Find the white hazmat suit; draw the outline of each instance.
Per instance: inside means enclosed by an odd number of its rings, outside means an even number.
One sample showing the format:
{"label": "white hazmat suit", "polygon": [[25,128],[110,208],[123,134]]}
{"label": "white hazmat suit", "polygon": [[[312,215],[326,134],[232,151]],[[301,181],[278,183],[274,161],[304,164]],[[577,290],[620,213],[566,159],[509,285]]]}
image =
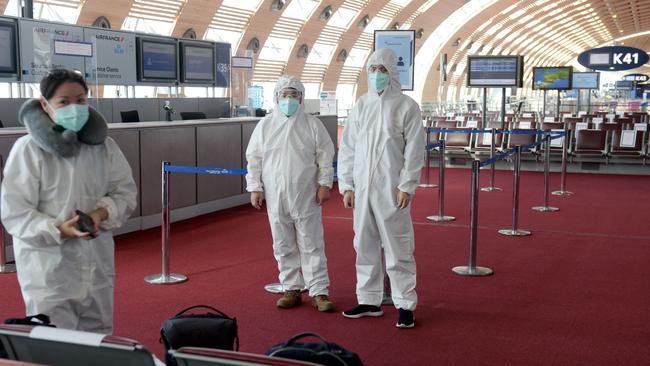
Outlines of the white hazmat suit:
{"label": "white hazmat suit", "polygon": [[296,112],[289,117],[280,112],[278,104],[278,95],[283,88],[294,88],[304,96],[304,86],[297,78],[290,76],[282,76],[274,87],[275,107],[272,113],[261,120],[255,128],[246,151],[248,173],[246,176],[248,192],[264,192],[273,241],[274,255],[278,263],[280,282],[283,286],[284,291],[297,290],[308,287],[310,296],[328,295],[329,280],[324,245],[321,207],[316,202],[316,195],[320,185],[332,188],[334,144],[320,119],[304,113],[304,103],[302,98]]}
{"label": "white hazmat suit", "polygon": [[[30,134],[17,140],[12,149],[5,168],[1,199],[2,221],[12,237],[19,282],[26,307],[26,315],[46,314],[57,327],[108,334],[112,333],[114,276],[114,243],[111,229],[121,226],[135,208],[137,192],[130,167],[114,140],[108,136],[103,144],[95,145],[82,144],[76,155],[64,158],[45,151],[37,145]],[[107,210],[109,218],[101,223],[98,236],[90,240],[71,238],[62,239],[58,226],[72,217],[75,209],[89,213],[100,207]]]}
{"label": "white hazmat suit", "polygon": [[385,252],[386,270],[390,280],[393,301],[397,309],[414,310],[417,304],[416,285],[416,266],[414,256],[414,236],[409,207],[403,209],[397,208],[396,197],[398,190],[413,195],[418,184],[424,158],[425,135],[422,126],[420,109],[415,101],[402,93],[397,70],[395,53],[389,49],[379,49],[370,56],[366,66],[383,65],[389,72],[390,82],[381,95],[369,88],[369,92],[359,98],[349,115],[339,150],[338,169],[339,189],[342,194],[349,190],[354,192],[354,247],[356,251],[357,295],[359,304],[378,306],[382,303],[383,287],[383,275],[381,257],[382,244]]}

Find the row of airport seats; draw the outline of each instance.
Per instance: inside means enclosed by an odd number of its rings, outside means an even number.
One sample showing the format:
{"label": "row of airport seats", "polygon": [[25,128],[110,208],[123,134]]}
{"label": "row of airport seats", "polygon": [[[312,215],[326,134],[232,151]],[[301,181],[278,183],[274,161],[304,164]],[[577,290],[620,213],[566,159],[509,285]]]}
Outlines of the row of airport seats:
{"label": "row of airport seats", "polygon": [[[122,122],[140,122],[139,114],[137,110],[132,110],[128,111],[120,111]],[[205,113],[201,112],[180,112],[181,120],[190,120],[207,119]]]}
{"label": "row of airport seats", "polygon": [[[580,161],[599,162],[641,162],[645,165],[650,156],[648,123],[601,123],[596,129],[592,122],[581,122],[565,119],[565,122],[544,122],[540,124],[535,122],[519,121],[510,126],[511,130],[524,132],[529,131],[563,131],[566,127],[568,135],[568,154],[573,162],[577,157]],[[445,139],[447,154],[454,157],[463,156],[477,158],[490,153],[491,147],[491,133],[471,133],[461,131],[466,129],[501,128],[501,122],[488,122],[484,128],[480,120],[467,121],[465,125],[460,125],[455,121],[439,120],[432,126],[445,132],[430,132],[430,141],[434,142],[440,139]],[[519,145],[533,144],[544,136],[543,135],[525,134],[496,134],[495,143],[497,152],[501,152]],[[555,156],[561,156],[562,150],[562,138],[552,141],[551,154]],[[543,150],[542,146],[524,153],[537,159]]]}
{"label": "row of airport seats", "polygon": [[[27,363],[31,365],[76,366],[112,366],[116,365],[125,366],[160,366],[165,364],[154,357],[152,353],[136,341],[128,338],[39,326],[17,325],[0,325],[0,353],[4,350],[8,359]],[[315,364],[287,359],[247,353],[204,348],[186,347],[173,352],[174,357],[179,366],[259,366],[264,365],[287,366],[314,366]],[[1,366],[4,359],[0,359]]]}

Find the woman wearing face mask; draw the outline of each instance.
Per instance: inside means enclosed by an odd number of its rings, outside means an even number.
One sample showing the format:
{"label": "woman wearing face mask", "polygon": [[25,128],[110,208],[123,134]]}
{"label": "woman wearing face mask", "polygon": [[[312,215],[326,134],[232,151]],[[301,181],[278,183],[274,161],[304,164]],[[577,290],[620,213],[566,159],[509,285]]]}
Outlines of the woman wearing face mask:
{"label": "woman wearing face mask", "polygon": [[[19,138],[12,148],[5,169],[0,200],[3,224],[12,236],[19,283],[28,315],[46,314],[57,327],[108,334],[112,333],[114,273],[114,244],[111,230],[124,224],[136,206],[137,192],[130,167],[114,140],[107,136],[107,125],[102,116],[87,104],[87,85],[79,73],[67,70],[53,70],[40,83],[41,98],[27,101],[19,113],[19,121],[27,127],[28,135]],[[84,232],[78,225],[79,217],[74,210],[86,212],[93,220],[92,232]]]}
{"label": "woman wearing face mask", "polygon": [[281,308],[292,308],[302,303],[301,290],[307,287],[312,298],[312,305],[320,311],[331,311],[335,308],[328,296],[329,281],[324,246],[321,205],[328,199],[333,180],[333,166],[334,145],[326,129],[320,120],[304,112],[302,100],[305,86],[294,76],[282,76],[277,83],[274,91],[276,106],[271,114],[260,121],[252,134],[246,153],[248,164],[247,189],[251,194],[251,203],[256,209],[261,209],[263,198],[267,203],[267,211],[272,233],[274,254],[280,271],[279,278],[285,293],[275,304]]}

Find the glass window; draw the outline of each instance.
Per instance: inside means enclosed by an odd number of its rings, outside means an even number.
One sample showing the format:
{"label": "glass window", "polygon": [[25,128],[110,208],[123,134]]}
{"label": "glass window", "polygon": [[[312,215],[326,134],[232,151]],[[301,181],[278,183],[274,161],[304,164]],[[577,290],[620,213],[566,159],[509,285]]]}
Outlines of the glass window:
{"label": "glass window", "polygon": [[286,17],[305,20],[309,17],[318,5],[319,3],[318,1],[310,0],[292,0],[289,4],[285,11],[283,12],[282,17]]}
{"label": "glass window", "polygon": [[281,38],[273,37],[268,37],[265,43],[263,48],[260,53],[259,58],[261,59],[277,61],[286,61],[289,57],[290,50],[294,43],[294,40],[290,40]]}
{"label": "glass window", "polygon": [[344,84],[342,83],[337,85],[336,93],[338,110],[338,116],[347,116],[355,101],[356,84]]}
{"label": "glass window", "polygon": [[352,67],[357,67],[361,68],[365,67],[366,59],[371,51],[368,49],[352,48],[349,53],[344,65]]}
{"label": "glass window", "polygon": [[259,7],[262,1],[263,0],[223,0],[222,5],[223,6],[233,7],[252,11],[256,11]]}
{"label": "glass window", "polygon": [[347,8],[340,8],[334,12],[334,13],[327,23],[328,26],[343,28],[347,29],[354,18],[357,16],[358,12]]}
{"label": "glass window", "polygon": [[307,99],[319,99],[320,97],[320,90],[321,84],[319,83],[304,83],[305,89],[305,93],[304,98]]}
{"label": "glass window", "polygon": [[170,22],[160,21],[151,20],[132,17],[126,17],[122,26],[122,30],[129,30],[139,32],[162,35],[169,36],[173,32],[174,23]]}
{"label": "glass window", "polygon": [[241,39],[242,33],[234,31],[228,31],[220,29],[210,28],[206,32],[204,40],[209,40],[221,42],[230,43],[232,47],[232,50],[236,50]]}
{"label": "glass window", "polygon": [[314,43],[307,59],[307,63],[329,65],[331,58],[336,46],[328,45],[320,43]]}
{"label": "glass window", "polygon": [[390,19],[382,18],[384,17],[374,16],[368,24],[364,29],[363,32],[366,33],[374,33],[374,31],[380,29],[384,29],[386,26],[390,21]]}

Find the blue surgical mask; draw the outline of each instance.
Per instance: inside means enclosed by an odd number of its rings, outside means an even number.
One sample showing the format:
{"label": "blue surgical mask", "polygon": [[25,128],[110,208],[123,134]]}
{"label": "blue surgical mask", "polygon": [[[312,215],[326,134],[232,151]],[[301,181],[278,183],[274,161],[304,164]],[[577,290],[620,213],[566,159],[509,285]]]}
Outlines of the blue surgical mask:
{"label": "blue surgical mask", "polygon": [[279,109],[285,116],[290,117],[296,112],[299,106],[299,101],[294,98],[281,98],[278,103]]}
{"label": "blue surgical mask", "polygon": [[370,72],[368,78],[370,86],[374,91],[378,93],[383,91],[388,86],[390,78],[388,74],[380,72]]}
{"label": "blue surgical mask", "polygon": [[89,109],[88,105],[72,104],[63,107],[55,109],[50,106],[54,112],[54,122],[67,130],[77,132],[81,130],[87,122],[89,118]]}

